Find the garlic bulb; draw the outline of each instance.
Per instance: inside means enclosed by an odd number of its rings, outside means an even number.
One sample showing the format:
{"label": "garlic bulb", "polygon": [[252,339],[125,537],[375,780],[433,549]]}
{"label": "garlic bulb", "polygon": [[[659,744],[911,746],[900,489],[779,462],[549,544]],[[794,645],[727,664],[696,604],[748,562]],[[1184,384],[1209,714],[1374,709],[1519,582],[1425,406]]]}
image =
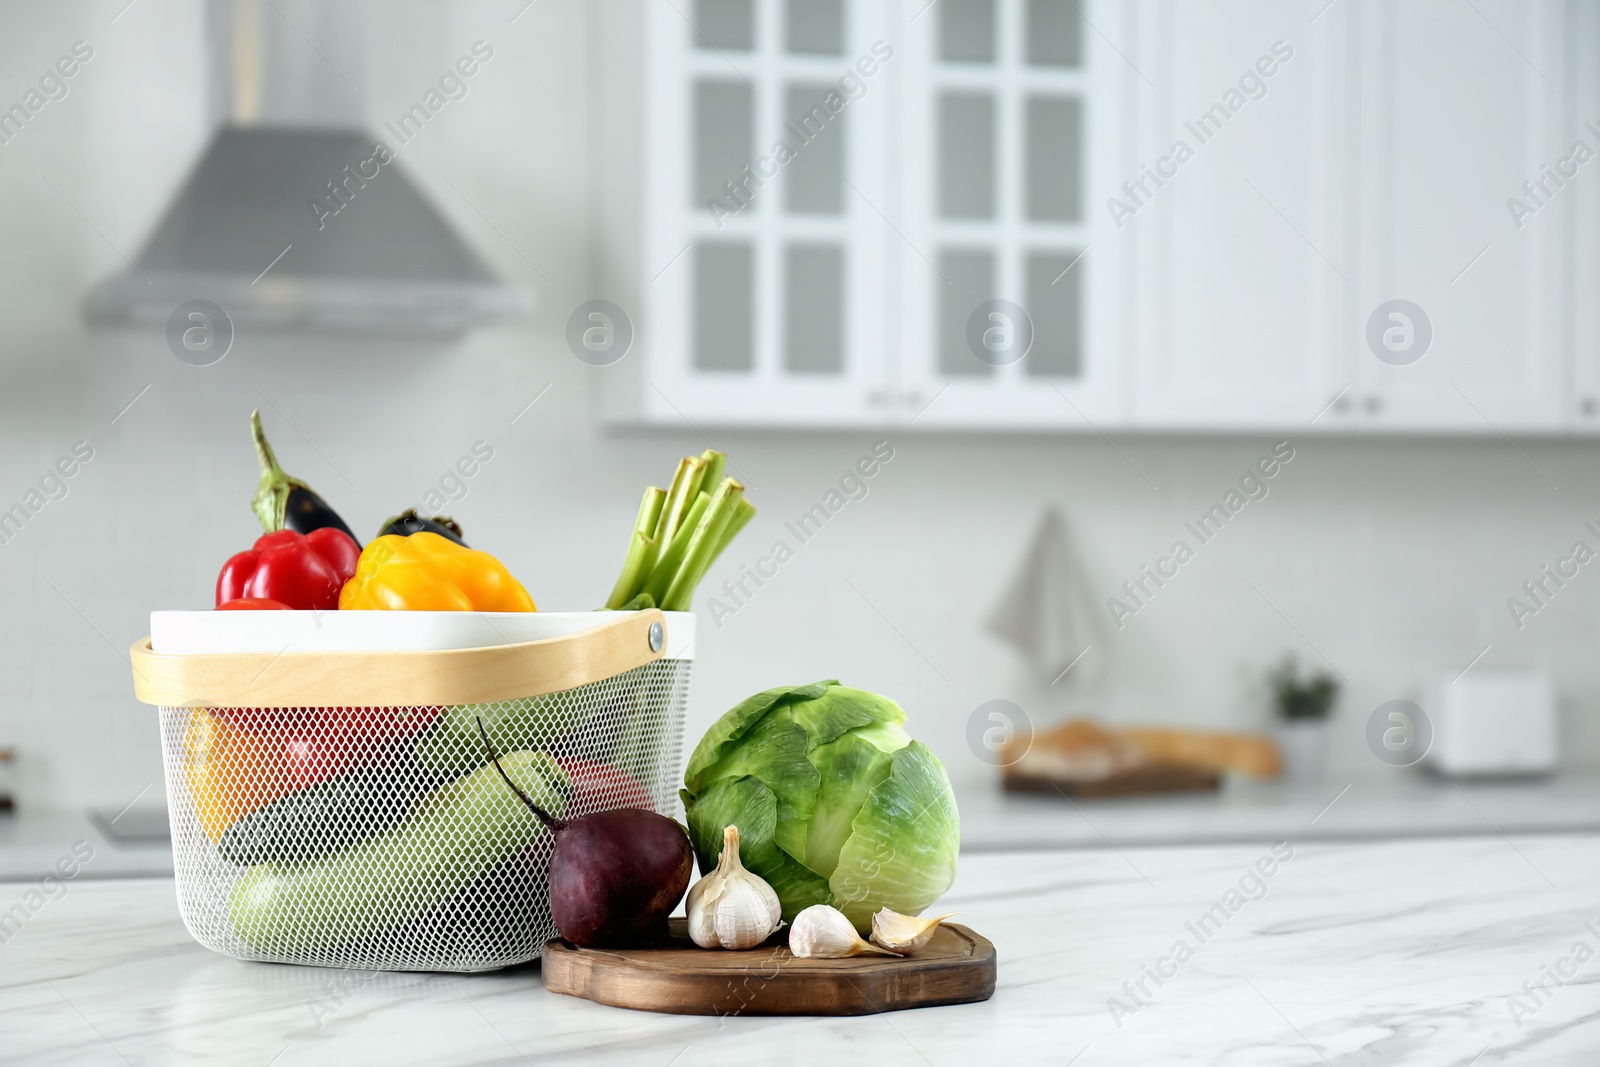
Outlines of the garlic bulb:
{"label": "garlic bulb", "polygon": [[780,924],[781,906],[777,895],[766,881],[745,869],[740,860],[738,827],[725,826],[723,849],[716,869],[704,876],[689,889],[686,906],[689,932],[694,943],[703,948],[747,949],[761,944]]}
{"label": "garlic bulb", "polygon": [[799,913],[792,924],[789,936],[789,948],[795,957],[834,959],[872,953],[887,955],[895,954],[861,939],[852,923],[842,912],[832,906],[819,904],[808,907]]}
{"label": "garlic bulb", "polygon": [[901,914],[884,907],[873,916],[871,938],[874,943],[898,955],[911,955],[926,945],[942,921],[958,913],[951,913],[931,918],[924,918]]}

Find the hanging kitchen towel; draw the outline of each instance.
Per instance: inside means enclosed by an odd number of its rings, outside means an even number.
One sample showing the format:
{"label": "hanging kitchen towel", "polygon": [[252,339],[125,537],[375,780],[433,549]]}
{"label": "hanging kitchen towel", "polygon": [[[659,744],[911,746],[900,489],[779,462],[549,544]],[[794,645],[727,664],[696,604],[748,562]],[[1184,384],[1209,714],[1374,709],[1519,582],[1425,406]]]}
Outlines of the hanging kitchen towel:
{"label": "hanging kitchen towel", "polygon": [[1044,682],[1091,682],[1103,672],[1108,642],[1062,514],[1052,506],[1044,512],[1020,568],[988,620],[989,629],[1019,649]]}

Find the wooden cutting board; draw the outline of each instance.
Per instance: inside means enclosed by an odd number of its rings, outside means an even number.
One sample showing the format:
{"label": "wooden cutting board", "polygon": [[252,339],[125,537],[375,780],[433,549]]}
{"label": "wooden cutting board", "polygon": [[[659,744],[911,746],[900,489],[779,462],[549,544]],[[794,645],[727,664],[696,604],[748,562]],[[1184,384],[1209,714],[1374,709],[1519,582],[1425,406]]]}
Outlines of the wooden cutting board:
{"label": "wooden cutting board", "polygon": [[1217,773],[1170,765],[1151,764],[1129,772],[1095,780],[1077,780],[1010,774],[1003,775],[1003,787],[1006,791],[1050,794],[1071,797],[1104,797],[1215,790],[1220,788],[1221,776]]}
{"label": "wooden cutting board", "polygon": [[943,924],[920,953],[903,959],[872,955],[834,960],[795,958],[785,946],[769,944],[747,951],[707,950],[696,947],[687,935],[686,920],[673,918],[668,943],[652,948],[607,950],[579,948],[559,939],[548,942],[542,952],[542,975],[548,990],[614,1006],[666,1013],[702,1015],[862,1015],[910,1008],[982,1001],[992,996],[996,981],[996,955],[992,943],[961,925]]}

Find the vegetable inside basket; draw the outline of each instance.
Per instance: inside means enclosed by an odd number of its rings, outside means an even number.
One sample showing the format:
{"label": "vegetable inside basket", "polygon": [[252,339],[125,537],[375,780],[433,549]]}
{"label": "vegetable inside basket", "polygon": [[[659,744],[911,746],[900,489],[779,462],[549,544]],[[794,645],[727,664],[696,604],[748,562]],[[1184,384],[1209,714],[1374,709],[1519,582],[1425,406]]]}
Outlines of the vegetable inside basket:
{"label": "vegetable inside basket", "polygon": [[363,969],[477,971],[531,961],[554,932],[545,888],[551,835],[500,780],[475,731],[481,717],[509,774],[548,810],[572,817],[620,806],[648,807],[673,816],[690,671],[693,615],[653,611],[502,615],[354,612],[157,613],[149,637],[134,646],[132,658],[137,696],[159,706],[179,902],[186,925],[201,944],[237,958]]}

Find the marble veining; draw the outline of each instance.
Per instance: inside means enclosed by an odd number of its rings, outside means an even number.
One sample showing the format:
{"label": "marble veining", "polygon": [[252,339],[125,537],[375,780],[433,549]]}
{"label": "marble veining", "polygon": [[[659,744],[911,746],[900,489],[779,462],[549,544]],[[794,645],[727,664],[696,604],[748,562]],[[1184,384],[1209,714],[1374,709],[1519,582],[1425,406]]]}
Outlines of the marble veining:
{"label": "marble veining", "polygon": [[[1600,835],[1486,837],[1347,844],[1290,841],[1291,857],[1267,865],[1268,845],[968,854],[945,904],[994,941],[1000,957],[999,988],[989,1003],[849,1019],[673,1017],[612,1009],[544,992],[536,966],[478,975],[347,972],[230,960],[194,944],[181,924],[171,880],[80,881],[0,939],[0,1064],[60,1067],[81,1064],[398,1065],[563,1063],[685,1065],[706,1059],[760,1065],[816,1062],[1290,1065],[1595,1064],[1600,1051]],[[26,884],[0,884],[0,913],[22,897]]]}

